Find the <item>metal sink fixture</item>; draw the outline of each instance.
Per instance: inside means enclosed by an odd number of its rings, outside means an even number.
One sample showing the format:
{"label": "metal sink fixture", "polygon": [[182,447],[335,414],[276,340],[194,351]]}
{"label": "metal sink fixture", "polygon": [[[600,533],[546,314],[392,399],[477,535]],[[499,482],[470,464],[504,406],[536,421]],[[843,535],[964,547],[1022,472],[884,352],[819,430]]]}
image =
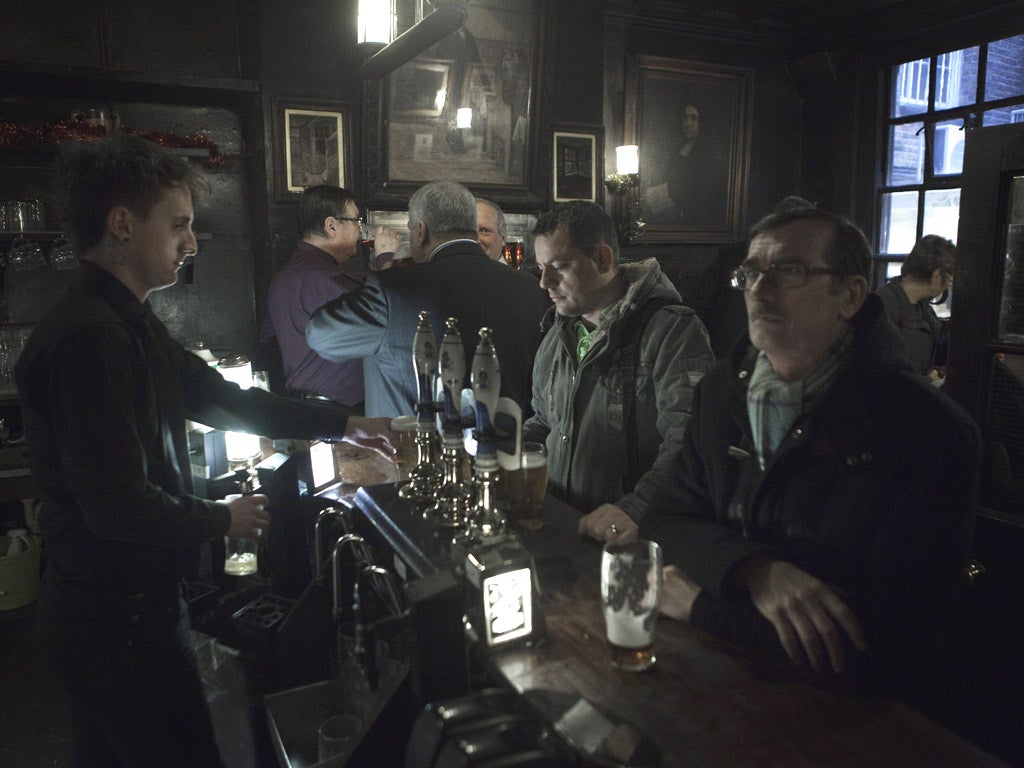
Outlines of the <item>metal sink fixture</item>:
{"label": "metal sink fixture", "polygon": [[[380,665],[379,683],[375,691],[371,691],[358,667],[352,667],[337,678],[298,687],[267,695],[264,699],[264,704],[271,740],[281,768],[340,768],[352,760],[352,765],[361,764],[358,755],[365,753],[370,746],[366,743],[374,740],[375,726],[397,691],[407,677],[408,667],[394,659],[384,658]],[[351,755],[318,761],[318,729],[320,724],[331,716],[349,714],[361,718],[363,726]]]}

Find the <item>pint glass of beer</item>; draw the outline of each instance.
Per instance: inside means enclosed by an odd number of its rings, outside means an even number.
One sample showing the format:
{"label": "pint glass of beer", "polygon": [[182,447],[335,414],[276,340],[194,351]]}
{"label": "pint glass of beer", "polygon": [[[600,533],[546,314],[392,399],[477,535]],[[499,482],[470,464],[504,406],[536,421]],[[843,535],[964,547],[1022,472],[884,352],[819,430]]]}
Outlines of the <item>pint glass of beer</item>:
{"label": "pint glass of beer", "polygon": [[659,545],[654,541],[637,540],[629,543],[610,542],[604,545],[601,568],[601,583],[602,605],[613,667],[629,671],[643,671],[655,664],[654,635],[662,584],[662,553]]}
{"label": "pint glass of beer", "polygon": [[521,448],[520,470],[505,473],[505,480],[512,513],[512,520],[519,526],[528,530],[537,530],[543,527],[542,511],[547,482],[547,459],[545,446],[541,443],[523,442]]}

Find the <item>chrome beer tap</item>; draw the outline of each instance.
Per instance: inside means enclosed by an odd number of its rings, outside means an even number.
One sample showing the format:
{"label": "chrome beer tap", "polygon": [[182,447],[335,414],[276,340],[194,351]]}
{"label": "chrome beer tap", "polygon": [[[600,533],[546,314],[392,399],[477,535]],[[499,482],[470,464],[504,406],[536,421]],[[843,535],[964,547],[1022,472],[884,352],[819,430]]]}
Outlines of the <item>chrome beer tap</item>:
{"label": "chrome beer tap", "polygon": [[458,327],[457,318],[451,317],[446,320],[446,329],[441,345],[438,369],[443,398],[443,410],[441,417],[443,481],[436,495],[436,502],[426,509],[425,516],[444,527],[464,526],[473,510],[473,488],[462,481],[462,466],[465,458],[463,444],[463,424],[461,410],[461,395],[466,366],[465,353]]}
{"label": "chrome beer tap", "polygon": [[419,321],[413,340],[413,362],[417,385],[417,430],[416,434],[417,462],[409,474],[409,479],[399,490],[399,496],[419,505],[431,504],[435,501],[442,482],[441,472],[432,460],[432,448],[435,432],[435,414],[437,410],[435,391],[438,372],[438,349],[428,312],[422,310],[419,314]]}

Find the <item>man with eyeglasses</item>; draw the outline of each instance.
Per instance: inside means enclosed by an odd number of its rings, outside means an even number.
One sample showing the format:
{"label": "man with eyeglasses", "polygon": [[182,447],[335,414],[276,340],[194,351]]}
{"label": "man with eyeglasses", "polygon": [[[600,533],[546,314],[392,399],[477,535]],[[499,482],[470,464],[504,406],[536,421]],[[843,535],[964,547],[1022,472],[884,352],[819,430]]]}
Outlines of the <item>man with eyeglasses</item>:
{"label": "man with eyeglasses", "polygon": [[908,695],[926,692],[969,537],[979,444],[978,428],[965,412],[911,371],[903,342],[866,283],[872,251],[860,230],[842,217],[805,206],[771,214],[754,226],[746,258],[732,274],[733,286],[745,293],[749,335],[699,383],[678,466],[641,523],[640,535],[658,541],[664,549],[666,566],[662,613],[720,635],[764,647],[818,672],[851,675]]}
{"label": "man with eyeglasses", "polygon": [[[296,397],[329,400],[349,407],[362,408],[364,397],[363,366],[360,359],[331,361],[319,356],[306,342],[305,330],[311,314],[322,305],[360,287],[362,283],[343,267],[356,252],[361,235],[362,220],[355,197],[349,190],[335,186],[321,185],[305,189],[301,198],[297,216],[301,239],[288,261],[271,282],[268,301],[268,314],[261,333],[263,356],[272,359],[273,355],[266,352],[275,337],[280,350],[285,390]],[[394,252],[398,244],[397,234],[385,228],[378,228],[373,246],[377,253]]]}
{"label": "man with eyeglasses", "polygon": [[952,285],[957,253],[956,246],[949,240],[938,235],[925,235],[913,247],[901,266],[901,276],[889,281],[877,291],[892,322],[896,325],[909,347],[911,363],[918,372],[929,377],[936,387],[944,383],[944,367],[938,367],[939,340],[942,334],[942,324],[930,303],[948,291]]}

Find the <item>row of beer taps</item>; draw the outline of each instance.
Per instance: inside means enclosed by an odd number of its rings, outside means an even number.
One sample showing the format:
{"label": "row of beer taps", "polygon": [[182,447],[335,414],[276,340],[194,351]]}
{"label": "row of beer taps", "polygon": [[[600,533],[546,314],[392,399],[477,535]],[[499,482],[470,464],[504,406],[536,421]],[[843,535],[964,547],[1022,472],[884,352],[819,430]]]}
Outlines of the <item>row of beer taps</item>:
{"label": "row of beer taps", "polygon": [[[508,522],[495,501],[500,469],[518,469],[522,412],[515,400],[500,397],[501,373],[491,329],[481,327],[470,373],[471,390],[462,390],[466,372],[466,355],[456,317],[447,318],[439,349],[427,311],[421,311],[413,342],[413,363],[417,384],[417,458],[407,481],[399,490],[399,496],[420,507],[425,517],[443,528],[457,529],[456,535],[470,539],[482,539],[504,534]],[[469,458],[465,448],[465,430],[473,428],[476,450],[472,462],[472,480],[464,481],[463,466]],[[440,466],[432,457],[436,437],[440,438]]]}
{"label": "row of beer taps", "polygon": [[[399,496],[415,505],[429,521],[453,532],[453,539],[468,543],[492,540],[506,532],[508,522],[496,502],[496,489],[500,471],[519,468],[521,410],[514,400],[500,397],[500,368],[490,328],[481,328],[470,372],[471,390],[462,390],[466,372],[466,355],[456,318],[447,318],[439,347],[427,312],[422,310],[414,337],[413,362],[417,384],[416,461],[406,482],[399,488]],[[381,633],[394,628],[410,613],[392,572],[374,561],[368,542],[348,527],[345,510],[352,511],[350,503],[321,510],[314,526],[315,580],[321,585],[327,568],[321,528],[340,523],[344,531],[329,549],[332,596],[331,614],[338,628],[338,659],[352,658],[365,672],[370,688],[375,690],[380,666],[375,647]],[[467,429],[472,429],[476,450],[472,462],[472,481],[464,480],[463,469],[468,458],[464,437]],[[350,607],[355,637],[350,644],[341,629]],[[347,603],[345,585],[352,584],[352,603]],[[440,463],[435,460],[437,439],[440,443]]]}

